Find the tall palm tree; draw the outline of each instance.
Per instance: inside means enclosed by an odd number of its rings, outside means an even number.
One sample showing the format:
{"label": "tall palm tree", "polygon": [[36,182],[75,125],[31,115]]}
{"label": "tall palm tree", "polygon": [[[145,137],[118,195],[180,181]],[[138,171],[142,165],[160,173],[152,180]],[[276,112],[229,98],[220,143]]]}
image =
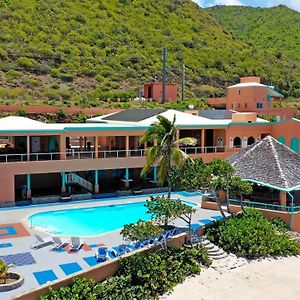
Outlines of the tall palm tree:
{"label": "tall palm tree", "polygon": [[[166,180],[171,166],[175,165],[179,167],[183,167],[184,161],[190,157],[179,148],[180,145],[194,145],[198,142],[196,139],[188,137],[177,139],[178,130],[175,124],[176,118],[175,114],[172,122],[163,116],[157,116],[158,122],[151,124],[151,126],[140,139],[140,143],[148,142],[152,142],[152,143],[156,141],[157,145],[153,145],[153,146],[146,149],[146,162],[144,167],[142,170],[141,175],[144,176],[154,165],[158,164],[158,182],[162,185]],[[172,197],[171,196],[171,188],[169,183],[168,198]]]}

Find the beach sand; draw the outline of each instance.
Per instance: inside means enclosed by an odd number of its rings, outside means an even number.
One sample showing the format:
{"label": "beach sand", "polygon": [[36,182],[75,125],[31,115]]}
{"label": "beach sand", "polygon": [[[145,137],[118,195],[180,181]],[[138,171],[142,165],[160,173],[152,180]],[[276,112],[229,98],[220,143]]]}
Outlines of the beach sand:
{"label": "beach sand", "polygon": [[176,286],[171,294],[162,297],[162,299],[171,300],[198,300],[202,299],[207,300],[241,300],[256,299],[263,300],[300,299],[300,257],[287,257],[289,258],[271,259],[265,259],[258,261],[253,261],[243,266],[236,269],[223,271],[222,274],[211,268],[207,269],[203,269],[200,275],[192,278],[188,278],[183,284]]}

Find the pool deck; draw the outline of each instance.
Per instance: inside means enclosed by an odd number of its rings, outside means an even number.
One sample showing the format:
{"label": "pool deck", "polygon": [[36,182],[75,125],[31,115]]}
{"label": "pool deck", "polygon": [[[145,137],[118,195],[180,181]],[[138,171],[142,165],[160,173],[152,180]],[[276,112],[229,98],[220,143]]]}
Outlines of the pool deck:
{"label": "pool deck", "polygon": [[[50,235],[31,227],[27,220],[29,216],[35,213],[40,212],[72,208],[82,208],[129,203],[142,202],[149,198],[149,194],[139,196],[121,197],[115,198],[87,200],[83,201],[64,203],[55,203],[47,205],[41,205],[0,209],[0,257],[4,256],[6,260],[16,263],[16,267],[11,268],[11,272],[16,272],[22,275],[25,279],[24,284],[19,288],[13,291],[1,293],[0,298],[2,300],[12,299],[16,296],[28,291],[35,289],[49,281],[63,278],[70,274],[86,269],[90,268],[93,263],[93,257],[98,244],[104,244],[109,248],[124,243],[119,230],[92,237],[81,238],[85,244],[85,247],[76,253],[69,253],[65,251],[58,252],[50,251],[51,246],[46,247],[36,250],[31,249],[30,245],[35,242],[34,234],[38,234],[47,239],[51,239]],[[197,223],[201,220],[207,219],[221,214],[217,211],[203,209],[198,205],[196,212],[193,216],[193,223]],[[179,198],[186,201],[197,203],[201,203],[201,195],[198,193],[191,193],[182,192],[178,193],[172,193],[172,198]],[[174,225],[182,227],[187,225],[181,220],[174,220]],[[69,237],[62,237],[63,240],[69,241]]]}

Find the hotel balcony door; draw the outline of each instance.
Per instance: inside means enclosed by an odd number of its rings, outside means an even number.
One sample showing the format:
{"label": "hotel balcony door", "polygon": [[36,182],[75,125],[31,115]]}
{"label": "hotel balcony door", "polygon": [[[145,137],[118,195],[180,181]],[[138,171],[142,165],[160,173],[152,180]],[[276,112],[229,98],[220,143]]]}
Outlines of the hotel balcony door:
{"label": "hotel balcony door", "polygon": [[40,137],[32,137],[31,140],[31,152],[33,153],[37,153],[41,151],[41,144]]}

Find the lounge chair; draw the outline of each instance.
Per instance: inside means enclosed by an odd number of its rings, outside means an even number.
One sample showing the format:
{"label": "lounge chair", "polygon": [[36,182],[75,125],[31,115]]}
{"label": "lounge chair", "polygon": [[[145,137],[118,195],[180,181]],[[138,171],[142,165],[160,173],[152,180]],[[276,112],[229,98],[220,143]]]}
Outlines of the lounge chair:
{"label": "lounge chair", "polygon": [[32,244],[30,246],[31,249],[38,249],[46,247],[51,245],[55,242],[48,240],[44,240],[41,236],[36,234],[37,235],[34,235],[36,239],[36,241]]}
{"label": "lounge chair", "polygon": [[102,246],[101,248],[100,246],[95,254],[95,257],[97,262],[102,262],[106,261],[109,257],[108,254],[108,250],[106,246]]}
{"label": "lounge chair", "polygon": [[212,216],[211,219],[215,220],[213,221],[218,221],[224,219],[224,217],[222,216]]}
{"label": "lounge chair", "polygon": [[71,237],[71,249],[70,247],[69,251],[79,251],[83,245],[83,243],[81,242],[79,237]]}
{"label": "lounge chair", "polygon": [[137,250],[146,246],[150,243],[149,242],[148,240],[146,241],[142,241],[144,242],[138,241],[134,244],[133,245],[131,244],[125,246],[126,252],[128,252],[132,251]]}
{"label": "lounge chair", "polygon": [[66,242],[64,242],[58,237],[54,236],[52,237],[54,244],[55,242],[55,246],[52,249],[51,247],[51,251],[58,251],[62,249],[68,245],[70,243]]}
{"label": "lounge chair", "polygon": [[120,246],[112,247],[112,252],[115,257],[119,257],[127,253],[126,248],[127,245],[118,245]]}

